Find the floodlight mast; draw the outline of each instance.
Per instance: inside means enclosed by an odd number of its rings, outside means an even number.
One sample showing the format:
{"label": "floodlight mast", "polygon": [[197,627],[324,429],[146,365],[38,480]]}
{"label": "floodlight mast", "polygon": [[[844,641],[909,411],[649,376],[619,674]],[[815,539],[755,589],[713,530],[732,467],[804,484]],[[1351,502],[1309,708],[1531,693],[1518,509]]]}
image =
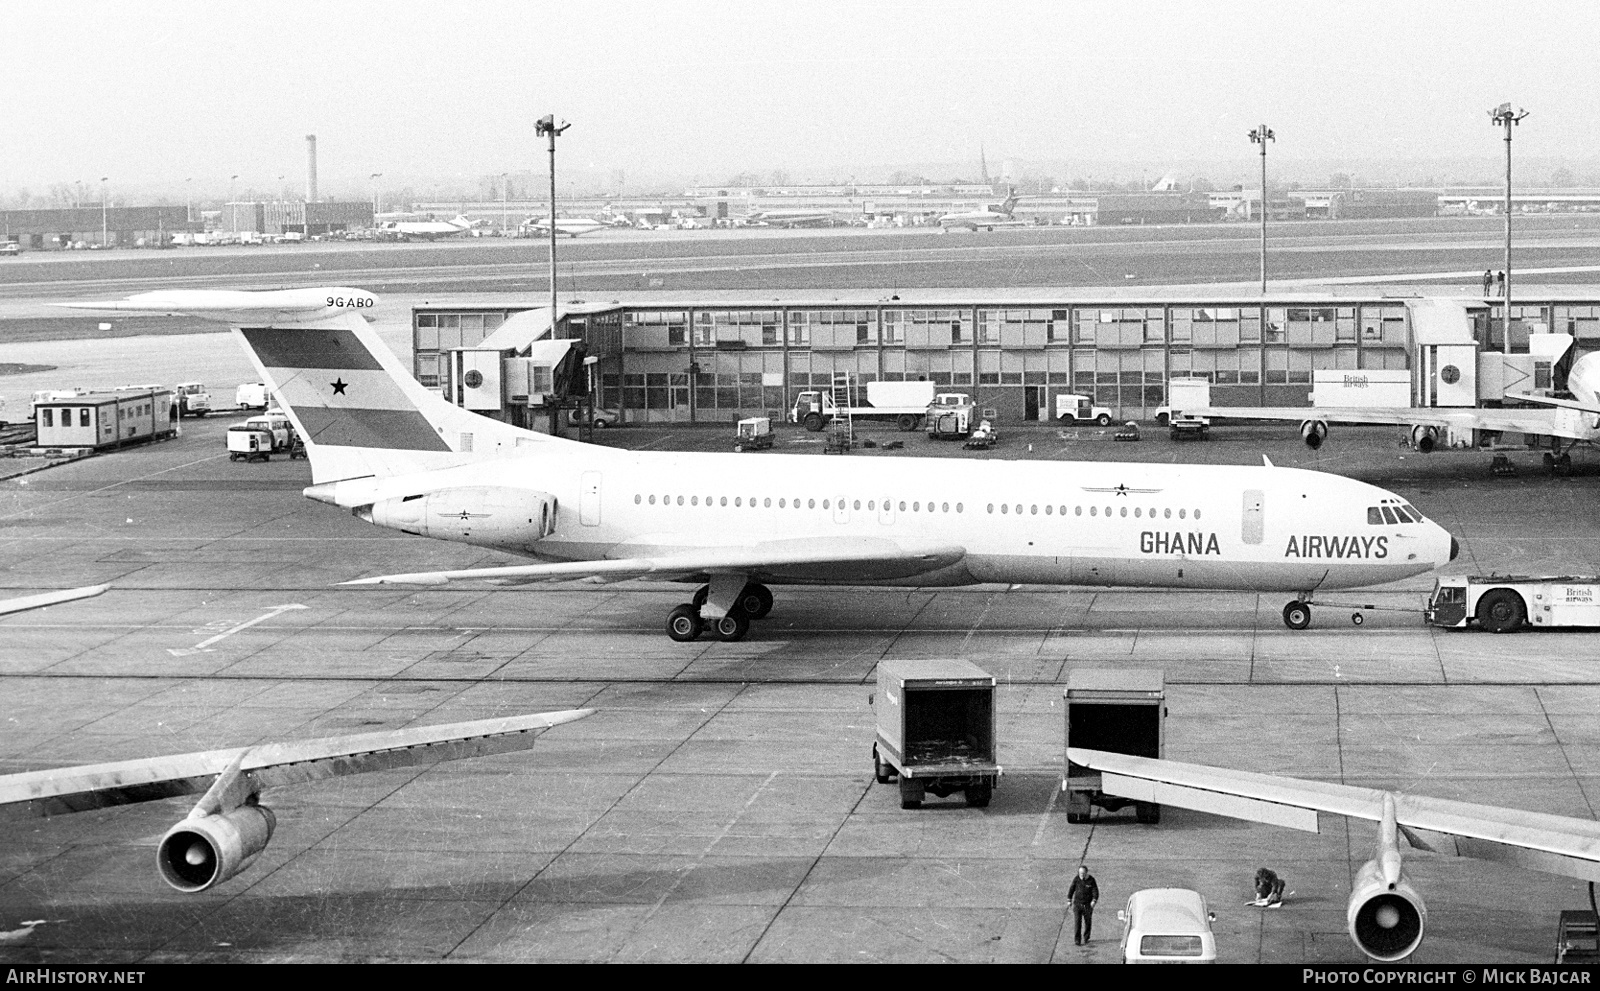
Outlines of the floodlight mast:
{"label": "floodlight mast", "polygon": [[536,135],[547,135],[550,161],[550,211],[549,224],[550,246],[549,254],[551,314],[551,338],[555,339],[557,323],[556,189],[556,139],[571,125],[564,120],[558,125],[553,114],[548,114],[536,122]]}
{"label": "floodlight mast", "polygon": [[1266,260],[1267,242],[1267,225],[1268,203],[1266,166],[1267,141],[1275,141],[1274,132],[1264,124],[1259,124],[1258,128],[1249,132],[1250,142],[1260,144],[1261,168],[1261,228],[1260,261],[1261,293],[1265,296],[1267,289],[1267,264]]}
{"label": "floodlight mast", "polygon": [[1503,336],[1503,353],[1510,354],[1511,350],[1510,324],[1511,320],[1512,248],[1512,162],[1511,151],[1513,127],[1529,114],[1520,108],[1514,111],[1510,102],[1505,102],[1488,112],[1494,126],[1503,127],[1506,153],[1504,217],[1505,221],[1505,240],[1502,294]]}

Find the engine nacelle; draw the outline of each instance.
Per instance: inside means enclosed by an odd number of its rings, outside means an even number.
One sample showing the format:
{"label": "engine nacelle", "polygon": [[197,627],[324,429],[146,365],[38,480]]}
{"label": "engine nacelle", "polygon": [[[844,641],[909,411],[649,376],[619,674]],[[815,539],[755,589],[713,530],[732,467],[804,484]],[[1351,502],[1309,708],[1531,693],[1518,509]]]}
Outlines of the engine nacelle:
{"label": "engine nacelle", "polygon": [[1306,445],[1313,450],[1319,449],[1326,438],[1328,433],[1328,426],[1325,420],[1305,420],[1300,427],[1300,433]]}
{"label": "engine nacelle", "polygon": [[500,486],[465,486],[384,500],[355,510],[357,516],[376,525],[422,536],[506,549],[525,549],[555,531],[558,523],[558,501],[554,495],[540,491]]}
{"label": "engine nacelle", "polygon": [[1433,426],[1420,424],[1412,427],[1410,434],[1410,442],[1412,447],[1419,452],[1426,454],[1432,453],[1436,448],[1439,436],[1438,429]]}
{"label": "engine nacelle", "polygon": [[1370,957],[1381,962],[1393,962],[1405,959],[1421,944],[1425,928],[1426,910],[1423,900],[1404,875],[1395,871],[1393,884],[1386,882],[1380,861],[1374,860],[1366,863],[1357,874],[1348,905],[1347,920],[1349,934],[1358,947]]}
{"label": "engine nacelle", "polygon": [[269,809],[256,805],[244,805],[222,814],[188,817],[168,831],[159,844],[157,854],[160,873],[169,885],[182,892],[193,893],[203,891],[238,874],[265,848],[275,828],[275,816]]}

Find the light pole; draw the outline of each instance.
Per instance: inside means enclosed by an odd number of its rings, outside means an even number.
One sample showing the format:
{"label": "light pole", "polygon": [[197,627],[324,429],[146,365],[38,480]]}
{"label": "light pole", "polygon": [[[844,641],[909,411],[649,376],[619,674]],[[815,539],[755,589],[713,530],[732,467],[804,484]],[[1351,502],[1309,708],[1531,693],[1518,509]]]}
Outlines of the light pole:
{"label": "light pole", "polygon": [[502,224],[501,237],[507,236],[508,223],[509,173],[502,173],[500,176],[502,188]]}
{"label": "light pole", "polygon": [[1259,124],[1258,128],[1249,132],[1249,137],[1252,142],[1260,145],[1261,167],[1261,234],[1260,257],[1261,292],[1265,296],[1267,287],[1267,267],[1266,258],[1268,199],[1266,169],[1267,141],[1275,141],[1274,132],[1264,124]]}
{"label": "light pole", "polygon": [[100,181],[102,185],[102,231],[101,248],[109,247],[108,236],[107,191],[108,177],[102,177]]}
{"label": "light pole", "polygon": [[192,223],[193,219],[192,214],[192,177],[185,179],[186,207],[186,222]]}
{"label": "light pole", "polygon": [[536,121],[536,135],[548,135],[548,148],[550,160],[550,216],[549,220],[550,246],[549,254],[551,310],[551,339],[556,337],[557,308],[556,205],[556,173],[555,162],[556,138],[571,125],[563,120],[558,126],[552,113]]}
{"label": "light pole", "polygon": [[376,218],[379,206],[378,199],[378,192],[376,180],[382,177],[382,173],[375,172],[369,175],[369,182],[372,188],[373,213],[374,217],[374,226],[376,226]]}
{"label": "light pole", "polygon": [[1513,110],[1509,101],[1488,112],[1494,126],[1503,126],[1506,151],[1505,194],[1504,212],[1505,216],[1505,255],[1502,290],[1503,336],[1503,354],[1511,353],[1511,292],[1512,274],[1511,251],[1512,199],[1512,176],[1511,157],[1512,129],[1529,113],[1523,109]]}

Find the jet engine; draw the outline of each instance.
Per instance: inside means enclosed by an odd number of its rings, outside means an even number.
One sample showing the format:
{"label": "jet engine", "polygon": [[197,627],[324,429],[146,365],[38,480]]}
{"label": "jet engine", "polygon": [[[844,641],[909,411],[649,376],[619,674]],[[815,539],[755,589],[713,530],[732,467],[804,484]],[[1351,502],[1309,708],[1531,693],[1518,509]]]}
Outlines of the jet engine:
{"label": "jet engine", "polygon": [[1419,452],[1425,454],[1432,453],[1437,444],[1439,434],[1437,427],[1421,424],[1412,427],[1410,434],[1411,446]]}
{"label": "jet engine", "polygon": [[246,804],[221,814],[190,816],[168,831],[159,844],[157,854],[160,873],[170,886],[182,892],[193,893],[203,891],[238,874],[264,849],[275,828],[275,815],[266,807]]}
{"label": "jet engine", "polygon": [[1328,426],[1325,420],[1305,420],[1300,427],[1300,433],[1306,445],[1313,450],[1318,450],[1328,435]]}
{"label": "jet engine", "polygon": [[1381,962],[1393,962],[1405,959],[1420,945],[1424,934],[1426,910],[1423,900],[1403,874],[1397,874],[1393,883],[1386,882],[1380,860],[1366,862],[1357,875],[1347,909],[1348,930],[1352,940],[1370,957]]}
{"label": "jet engine", "polygon": [[427,537],[507,549],[524,549],[555,531],[558,520],[558,498],[540,491],[500,486],[465,486],[378,501],[372,505],[356,508],[355,515],[375,525]]}

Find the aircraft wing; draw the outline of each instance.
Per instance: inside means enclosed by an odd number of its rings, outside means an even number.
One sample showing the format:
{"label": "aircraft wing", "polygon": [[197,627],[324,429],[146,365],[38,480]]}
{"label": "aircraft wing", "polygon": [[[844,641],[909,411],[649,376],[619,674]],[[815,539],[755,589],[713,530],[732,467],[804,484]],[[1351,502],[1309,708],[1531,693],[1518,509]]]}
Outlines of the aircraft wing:
{"label": "aircraft wing", "polygon": [[1421,796],[1389,793],[1382,790],[1248,772],[1069,747],[1069,761],[1102,772],[1101,790],[1107,794],[1314,832],[1318,832],[1318,812],[1381,822],[1384,796],[1393,794],[1397,825],[1412,847],[1439,853],[1500,862],[1552,874],[1600,882],[1600,823],[1591,820]]}
{"label": "aircraft wing", "polygon": [[[1184,415],[1211,418],[1277,420],[1300,423],[1314,419],[1332,424],[1417,426],[1526,433],[1582,439],[1571,424],[1563,423],[1553,409],[1507,408],[1321,407],[1200,407],[1183,410]],[[1537,397],[1519,397],[1515,398],[1535,398],[1554,406],[1560,404]]]}
{"label": "aircraft wing", "polygon": [[914,543],[874,537],[837,537],[833,538],[771,541],[749,545],[682,550],[612,559],[388,575],[340,583],[346,585],[389,584],[440,585],[451,581],[488,580],[511,584],[579,579],[613,582],[646,577],[657,580],[685,580],[713,573],[744,573],[752,580],[796,583],[874,581],[911,577],[954,565],[966,555],[961,546]]}
{"label": "aircraft wing", "polygon": [[4,615],[100,595],[111,587],[108,583],[99,585],[60,590],[29,596],[0,600],[0,615]]}
{"label": "aircraft wing", "polygon": [[1507,398],[1550,407],[1574,410],[1594,415],[1600,415],[1600,406],[1590,403],[1586,403],[1574,400],[1561,399],[1527,393],[1507,393]]}
{"label": "aircraft wing", "polygon": [[428,765],[450,760],[530,749],[540,730],[589,716],[593,709],[576,709],[527,715],[184,754],[129,761],[27,772],[0,777],[0,819],[55,815],[206,792],[221,773],[243,754],[240,770],[253,790],[364,772]]}

